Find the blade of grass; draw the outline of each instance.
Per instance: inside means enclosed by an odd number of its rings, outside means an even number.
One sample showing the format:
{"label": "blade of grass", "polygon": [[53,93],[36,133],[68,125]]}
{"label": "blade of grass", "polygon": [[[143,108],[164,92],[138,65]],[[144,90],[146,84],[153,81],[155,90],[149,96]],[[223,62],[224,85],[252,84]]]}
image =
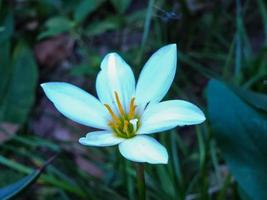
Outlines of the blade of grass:
{"label": "blade of grass", "polygon": [[236,36],[235,40],[236,38],[235,66],[235,74],[234,79],[235,77],[235,83],[239,83],[242,77],[241,70],[241,69],[244,65],[246,60],[250,58],[252,54],[251,47],[243,20],[243,15],[242,11],[246,10],[245,8],[249,7],[247,2],[245,2],[243,8],[240,0],[236,0]]}
{"label": "blade of grass", "polygon": [[178,183],[178,188],[174,191],[177,193],[176,195],[178,199],[183,199],[185,194],[184,195],[183,176],[181,170],[180,162],[180,158],[178,154],[178,149],[176,137],[177,134],[176,131],[173,130],[171,134],[171,145],[172,161],[173,169],[175,178],[177,183]]}
{"label": "blade of grass", "polygon": [[209,199],[208,189],[209,185],[208,174],[208,170],[207,168],[208,162],[207,160],[209,139],[205,137],[205,133],[201,127],[202,126],[196,126],[196,131],[199,149],[199,165],[200,177],[199,181],[200,185],[200,195],[201,199]]}
{"label": "blade of grass", "polygon": [[242,35],[241,31],[242,23],[241,9],[240,0],[236,0],[236,7],[237,5],[236,13],[236,26],[235,43],[236,44],[235,47],[235,80],[237,80],[238,82],[239,78],[241,69],[242,60],[241,55],[242,57],[242,50],[241,52],[242,44],[241,35]]}
{"label": "blade of grass", "polygon": [[142,37],[141,48],[139,52],[138,59],[138,63],[140,63],[141,62],[144,51],[145,44],[146,44],[150,29],[151,22],[152,18],[153,10],[154,0],[149,0],[148,4],[148,8],[147,9],[145,21],[143,35]]}
{"label": "blade of grass", "polygon": [[265,0],[265,2],[262,0],[257,0],[258,5],[260,13],[262,17],[262,23],[264,28],[265,38],[265,45],[267,45],[267,7],[265,3],[267,2]]}
{"label": "blade of grass", "polygon": [[223,69],[223,76],[226,80],[227,77],[231,77],[230,71],[231,72],[230,66],[232,65],[232,62],[234,54],[235,41],[235,37],[232,41],[231,45],[228,52],[227,58],[225,59],[225,63]]}
{"label": "blade of grass", "polygon": [[132,175],[131,174],[131,166],[132,166],[129,162],[125,162],[126,174],[126,178],[127,188],[128,196],[129,200],[133,200],[136,199],[135,192],[134,194],[135,190],[135,181]]}
{"label": "blade of grass", "polygon": [[34,137],[25,137],[17,135],[12,138],[13,139],[16,141],[29,146],[34,147],[47,147],[52,150],[57,152],[60,151],[60,147],[57,145],[49,141],[42,138]]}
{"label": "blade of grass", "polygon": [[210,143],[210,151],[212,163],[215,170],[215,173],[218,185],[220,185],[221,187],[222,183],[222,179],[221,175],[220,170],[218,159],[216,151],[217,150],[216,148],[216,144],[214,139],[212,139]]}
{"label": "blade of grass", "polygon": [[[84,192],[79,189],[80,188],[75,187],[72,185],[67,184],[64,182],[54,177],[47,175],[43,174],[45,175],[41,175],[40,179],[37,181],[40,182],[50,184],[56,187],[58,187],[63,189],[67,191],[75,194],[81,197],[85,197],[85,196]],[[32,168],[25,166],[14,161],[8,159],[3,156],[0,156],[0,164],[12,168],[12,169],[26,174],[30,174],[33,170]]]}
{"label": "blade of grass", "polygon": [[44,163],[39,169],[35,170],[33,170],[33,172],[27,176],[12,184],[0,189],[0,197],[2,200],[6,200],[15,198],[18,194],[25,190],[36,181],[44,170],[56,157],[56,155],[52,157],[45,162]]}
{"label": "blade of grass", "polygon": [[226,197],[228,187],[230,186],[232,181],[231,182],[232,178],[231,175],[228,175],[225,179],[225,180],[220,191],[218,195],[217,200],[223,200],[227,198],[227,195]]}
{"label": "blade of grass", "polygon": [[180,53],[179,56],[179,60],[184,63],[188,65],[202,74],[206,77],[209,78],[214,78],[219,80],[223,80],[222,79],[219,74],[216,74],[218,73],[212,71],[206,67],[205,67],[202,65],[194,61],[189,57],[184,54]]}
{"label": "blade of grass", "polygon": [[206,151],[204,138],[199,126],[196,126],[196,132],[198,144],[199,152],[199,166],[201,170],[205,165]]}

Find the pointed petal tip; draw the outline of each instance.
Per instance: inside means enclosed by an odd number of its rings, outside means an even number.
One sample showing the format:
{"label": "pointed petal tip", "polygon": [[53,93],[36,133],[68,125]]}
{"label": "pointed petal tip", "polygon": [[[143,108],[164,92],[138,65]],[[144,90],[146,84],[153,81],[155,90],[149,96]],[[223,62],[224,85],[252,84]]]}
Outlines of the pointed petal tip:
{"label": "pointed petal tip", "polygon": [[157,53],[159,51],[162,51],[166,53],[176,53],[177,51],[177,47],[176,43],[170,43],[172,44],[168,44],[164,46],[163,46],[157,51],[154,53]]}
{"label": "pointed petal tip", "polygon": [[79,138],[78,142],[83,145],[86,144],[84,142],[86,138],[84,137],[80,137],[82,138]]}
{"label": "pointed petal tip", "polygon": [[115,59],[120,56],[119,55],[119,54],[115,52],[110,52],[112,53],[108,53],[106,56],[106,57],[109,61],[111,59]]}
{"label": "pointed petal tip", "polygon": [[159,160],[153,161],[144,161],[150,164],[168,164],[168,153],[166,158],[166,156],[158,159]]}
{"label": "pointed petal tip", "polygon": [[106,55],[110,56],[117,56],[119,54],[116,52],[111,52]]}
{"label": "pointed petal tip", "polygon": [[161,160],[158,161],[158,164],[168,164],[169,156],[167,151],[166,149],[165,154],[166,155],[162,156]]}
{"label": "pointed petal tip", "polygon": [[170,46],[172,48],[177,48],[177,44],[176,43],[172,43],[167,46]]}
{"label": "pointed petal tip", "polygon": [[205,121],[206,121],[206,118],[203,112],[202,118],[202,122],[201,123]]}
{"label": "pointed petal tip", "polygon": [[161,160],[157,160],[157,161],[150,164],[168,164],[168,153],[166,153],[166,156],[162,157]]}
{"label": "pointed petal tip", "polygon": [[106,54],[103,59],[101,64],[100,67],[102,70],[108,66],[113,68],[113,66],[114,68],[116,64],[121,58],[119,54],[115,52],[111,52],[111,53]]}
{"label": "pointed petal tip", "polygon": [[40,85],[44,90],[45,88],[48,83],[41,83]]}
{"label": "pointed petal tip", "polygon": [[171,49],[169,50],[177,51],[177,47],[176,43],[172,43],[167,45],[164,47]]}
{"label": "pointed petal tip", "polygon": [[164,160],[160,163],[158,164],[168,164],[168,159]]}
{"label": "pointed petal tip", "polygon": [[199,108],[198,107],[199,111],[199,122],[200,120],[199,124],[204,122],[206,119],[206,117],[203,111]]}
{"label": "pointed petal tip", "polygon": [[70,83],[60,82],[44,82],[46,83],[41,83],[40,86],[44,89],[48,88],[50,86],[55,86],[56,85],[57,86],[61,84],[68,84]]}
{"label": "pointed petal tip", "polygon": [[47,94],[47,90],[49,89],[49,83],[43,83],[41,84],[40,85],[43,90],[45,94],[46,92]]}

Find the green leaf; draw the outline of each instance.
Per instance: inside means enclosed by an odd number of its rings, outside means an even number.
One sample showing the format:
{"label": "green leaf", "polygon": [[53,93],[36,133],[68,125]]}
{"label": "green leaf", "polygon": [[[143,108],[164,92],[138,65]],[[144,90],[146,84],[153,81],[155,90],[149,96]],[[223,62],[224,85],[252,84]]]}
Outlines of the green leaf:
{"label": "green leaf", "polygon": [[86,17],[96,10],[99,6],[101,6],[104,1],[105,0],[82,0],[78,5],[74,11],[74,19],[76,22],[80,22],[84,21]]}
{"label": "green leaf", "polygon": [[26,119],[28,114],[31,107],[34,102],[35,96],[35,92],[37,81],[37,66],[35,62],[34,58],[31,52],[28,47],[22,44],[18,44],[13,55],[12,63],[8,67],[0,65],[0,71],[4,71],[6,73],[0,74],[0,80],[4,80],[5,87],[1,87],[0,94],[4,94],[1,96],[0,113],[0,121],[17,123],[22,124]]}
{"label": "green leaf", "polygon": [[244,100],[248,103],[256,108],[261,109],[267,112],[267,96],[263,94],[247,90],[243,89],[239,89],[233,88],[236,93]]}
{"label": "green leaf", "polygon": [[[1,43],[0,54],[1,55],[0,58],[0,96],[2,97],[5,95],[6,91],[6,87],[8,83],[8,79],[10,71],[11,71],[10,68],[9,62],[10,64],[10,42],[8,41],[6,41]],[[0,98],[0,106],[1,104],[2,106],[3,98]],[[0,112],[1,114],[1,110]],[[0,118],[1,120],[1,116]],[[1,106],[0,107],[1,109]]]}
{"label": "green leaf", "polygon": [[208,100],[208,109],[211,125],[216,139],[231,172],[244,191],[253,199],[258,200],[267,199],[267,192],[266,188],[267,184],[267,161],[266,157],[267,153],[267,117],[263,112],[259,112],[255,109],[245,102],[224,84],[220,82],[212,79],[209,83],[207,92]]}
{"label": "green leaf", "polygon": [[129,6],[131,2],[131,0],[110,0],[113,6],[116,10],[118,13],[122,14],[126,11]]}
{"label": "green leaf", "polygon": [[1,29],[0,34],[0,44],[5,41],[9,40],[12,35],[14,31],[14,18],[12,13],[11,11],[8,15],[7,14],[3,20],[0,20]]}
{"label": "green leaf", "polygon": [[86,33],[88,36],[92,36],[99,35],[108,31],[110,31],[118,29],[120,26],[120,22],[118,18],[109,18],[102,21],[97,21],[90,24],[86,29]]}
{"label": "green leaf", "polygon": [[14,183],[3,188],[0,188],[0,198],[1,200],[5,200],[10,199],[14,197],[22,191],[31,185],[39,176],[41,172],[39,171],[41,170],[36,170],[29,175]]}
{"label": "green leaf", "polygon": [[46,21],[45,26],[46,30],[42,32],[38,35],[38,39],[42,39],[46,37],[56,36],[57,35],[61,33],[68,32],[73,28],[74,28],[75,24],[74,22],[63,16],[57,16],[52,18],[51,18]]}
{"label": "green leaf", "polygon": [[139,10],[129,14],[130,15],[125,16],[125,23],[133,25],[135,24],[140,27],[143,27],[144,25],[144,23],[146,15],[147,10],[145,9],[141,9],[143,10]]}
{"label": "green leaf", "polygon": [[39,169],[33,171],[32,173],[16,182],[3,188],[0,188],[0,199],[3,200],[7,200],[15,197],[20,193],[26,189],[35,182],[44,170],[46,166],[52,162],[56,157],[57,156],[53,156]]}

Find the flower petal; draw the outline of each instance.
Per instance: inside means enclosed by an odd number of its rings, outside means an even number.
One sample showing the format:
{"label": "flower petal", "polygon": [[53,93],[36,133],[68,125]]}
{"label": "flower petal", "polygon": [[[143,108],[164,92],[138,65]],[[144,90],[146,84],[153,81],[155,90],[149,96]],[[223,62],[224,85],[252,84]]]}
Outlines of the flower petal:
{"label": "flower petal", "polygon": [[96,84],[96,88],[98,96],[100,100],[103,104],[109,104],[116,113],[117,106],[115,105],[116,101],[115,96],[115,92],[117,92],[120,100],[124,109],[128,111],[130,100],[133,95],[135,91],[135,80],[134,75],[129,65],[116,53],[111,53],[106,55],[101,64],[101,70],[97,77]]}
{"label": "flower petal", "polygon": [[84,125],[102,129],[109,129],[108,124],[108,120],[109,116],[105,108],[96,98],[85,91],[71,84],[62,82],[52,82],[46,83],[41,84],[42,87],[47,97],[53,102],[55,106],[58,110],[60,112],[64,115],[72,120]]}
{"label": "flower petal", "polygon": [[174,127],[179,126],[198,124],[205,121],[205,117],[202,111],[196,106],[189,102],[181,100],[172,100],[166,101],[160,103],[149,105],[142,115],[141,121],[142,125],[139,130],[138,129],[139,134],[145,134],[159,132],[174,128]]}
{"label": "flower petal", "polygon": [[169,89],[174,78],[176,70],[177,57],[177,53],[176,44],[171,44],[161,48],[151,56],[144,66],[138,80],[136,88],[136,101],[137,105],[141,105],[146,104],[149,102],[159,102],[165,96]]}
{"label": "flower petal", "polygon": [[166,148],[162,145],[156,140],[154,138],[143,135],[139,135],[134,137],[130,139],[128,139],[123,142],[119,144],[119,150],[122,155],[127,159],[136,162],[146,162],[152,164],[167,164],[168,162],[168,154]]}
{"label": "flower petal", "polygon": [[87,134],[86,137],[83,137],[79,139],[79,141],[82,145],[93,146],[97,146],[101,147],[108,146],[112,146],[120,143],[125,140],[125,139],[114,136],[115,135],[111,133],[113,132],[105,131],[95,131]]}

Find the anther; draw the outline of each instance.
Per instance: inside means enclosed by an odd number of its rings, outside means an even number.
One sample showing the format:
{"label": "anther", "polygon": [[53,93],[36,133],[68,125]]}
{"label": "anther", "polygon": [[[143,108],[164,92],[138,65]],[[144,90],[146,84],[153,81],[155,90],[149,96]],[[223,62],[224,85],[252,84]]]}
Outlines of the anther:
{"label": "anther", "polygon": [[124,115],[124,110],[121,103],[117,92],[115,90],[114,94],[115,93],[116,102],[117,104],[121,115]]}
{"label": "anther", "polygon": [[124,122],[123,132],[125,132],[129,137],[130,135],[128,127],[129,123],[126,119]]}
{"label": "anther", "polygon": [[119,119],[112,110],[110,106],[108,104],[104,104],[104,105],[107,109],[112,117],[114,121],[118,122],[117,123],[121,121]]}
{"label": "anther", "polygon": [[134,104],[135,98],[132,98],[130,102],[130,108],[128,116],[129,116],[129,119],[132,119],[134,117],[135,111],[135,105]]}

